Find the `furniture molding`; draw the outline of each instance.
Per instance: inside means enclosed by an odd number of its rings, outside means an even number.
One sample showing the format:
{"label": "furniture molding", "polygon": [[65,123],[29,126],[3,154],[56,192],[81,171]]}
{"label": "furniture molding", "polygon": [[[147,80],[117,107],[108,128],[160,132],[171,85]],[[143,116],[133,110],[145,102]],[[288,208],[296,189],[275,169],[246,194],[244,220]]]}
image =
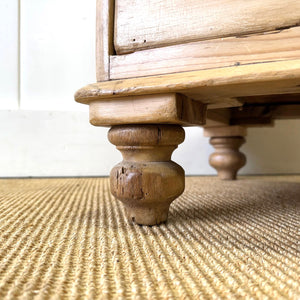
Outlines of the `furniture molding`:
{"label": "furniture molding", "polygon": [[97,126],[107,126],[124,124],[128,123],[133,124],[168,124],[191,125],[201,125],[205,124],[206,112],[206,105],[198,101],[195,101],[183,95],[175,93],[169,93],[167,94],[160,94],[140,96],[132,96],[109,99],[102,99],[98,101],[92,101],[90,104],[90,124]]}
{"label": "furniture molding", "polygon": [[300,93],[300,59],[292,60],[245,65],[187,72],[155,76],[132,78],[121,80],[113,80],[95,83],[86,86],[78,90],[75,95],[75,100],[80,103],[88,104],[93,101],[97,100],[120,97],[166,93],[180,93],[195,100],[198,100],[205,104],[214,103],[214,98],[220,100],[223,96],[226,102],[229,98],[259,95],[288,94]]}

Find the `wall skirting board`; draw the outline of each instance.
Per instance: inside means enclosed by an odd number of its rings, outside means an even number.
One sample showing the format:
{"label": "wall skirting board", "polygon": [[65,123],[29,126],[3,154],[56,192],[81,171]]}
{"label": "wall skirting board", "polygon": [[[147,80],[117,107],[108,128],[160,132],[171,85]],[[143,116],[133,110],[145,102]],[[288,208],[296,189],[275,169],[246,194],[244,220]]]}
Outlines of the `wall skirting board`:
{"label": "wall skirting board", "polygon": [[[88,113],[78,111],[69,112],[55,111],[36,111],[16,110],[6,111],[2,110],[0,114],[0,177],[81,176],[108,176],[111,166],[122,160],[119,152],[114,150],[114,146],[106,142],[108,128],[94,127],[88,123]],[[298,150],[300,146],[299,134],[300,130],[300,120],[282,120],[276,122],[274,128],[250,128],[248,132],[247,143],[240,148],[247,156],[247,165],[241,169],[240,174],[291,174],[300,173],[300,154]],[[212,175],[216,174],[215,170],[208,165],[208,157],[214,151],[207,138],[203,137],[202,128],[198,127],[185,128],[186,134],[186,141],[174,152],[173,160],[183,166],[187,175]]]}

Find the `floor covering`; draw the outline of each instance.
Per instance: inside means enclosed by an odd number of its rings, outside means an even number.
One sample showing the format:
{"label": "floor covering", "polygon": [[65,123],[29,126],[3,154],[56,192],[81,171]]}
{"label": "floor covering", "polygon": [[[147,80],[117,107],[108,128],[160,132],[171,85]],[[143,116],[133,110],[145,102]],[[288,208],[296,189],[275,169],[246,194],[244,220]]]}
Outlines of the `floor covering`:
{"label": "floor covering", "polygon": [[127,221],[122,205],[110,195],[108,178],[14,179],[0,179],[0,299],[168,299],[300,299],[300,176],[261,176],[257,177],[241,177],[236,181],[221,181],[214,177],[186,177],[186,192],[171,204],[168,223],[159,226],[145,227],[133,224]]}

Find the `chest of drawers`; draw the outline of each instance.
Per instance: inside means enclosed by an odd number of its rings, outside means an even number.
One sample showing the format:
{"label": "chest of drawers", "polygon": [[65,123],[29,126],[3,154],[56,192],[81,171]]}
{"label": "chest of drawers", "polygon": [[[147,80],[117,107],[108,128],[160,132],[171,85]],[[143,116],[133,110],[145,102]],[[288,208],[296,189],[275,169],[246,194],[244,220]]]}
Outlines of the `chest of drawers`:
{"label": "chest of drawers", "polygon": [[216,168],[223,179],[234,179],[237,171],[245,162],[245,157],[237,150],[244,141],[247,127],[270,125],[275,118],[297,118],[300,114],[300,3],[296,0],[281,1],[271,0],[260,1],[256,0],[245,1],[235,0],[210,1],[194,0],[97,0],[97,82],[80,89],[75,96],[76,101],[90,105],[90,122],[97,126],[110,126],[109,139],[122,152],[124,160],[111,171],[111,189],[113,194],[124,203],[130,219],[140,224],[153,225],[166,221],[170,203],[184,191],[184,170],[170,159],[172,152],[184,139],[183,126],[205,126],[205,135],[211,137],[211,142],[217,151],[211,158],[211,164]]}

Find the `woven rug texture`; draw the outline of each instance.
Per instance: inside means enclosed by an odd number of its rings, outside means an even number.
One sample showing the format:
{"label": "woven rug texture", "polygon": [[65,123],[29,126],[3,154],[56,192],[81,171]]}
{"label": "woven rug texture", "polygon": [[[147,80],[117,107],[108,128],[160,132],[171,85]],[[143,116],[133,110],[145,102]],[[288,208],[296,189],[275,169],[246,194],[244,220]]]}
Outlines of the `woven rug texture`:
{"label": "woven rug texture", "polygon": [[168,222],[160,226],[146,227],[135,225],[127,221],[122,205],[110,195],[108,178],[26,179],[0,179],[0,299],[7,299],[286,299],[300,299],[300,176],[271,176],[267,177],[242,177],[236,181],[221,181],[214,177],[186,177],[186,192],[171,204]]}

